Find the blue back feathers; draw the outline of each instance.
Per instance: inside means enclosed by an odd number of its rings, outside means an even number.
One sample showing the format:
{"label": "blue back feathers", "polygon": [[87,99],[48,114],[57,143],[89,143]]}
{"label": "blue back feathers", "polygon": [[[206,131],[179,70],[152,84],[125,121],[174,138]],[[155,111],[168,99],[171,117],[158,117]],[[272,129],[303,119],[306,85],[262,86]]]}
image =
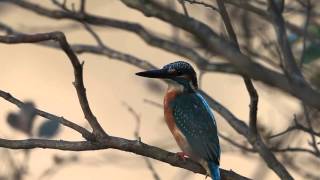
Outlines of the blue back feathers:
{"label": "blue back feathers", "polygon": [[175,99],[171,101],[170,105],[172,109],[174,118],[177,126],[185,136],[188,142],[191,147],[192,153],[195,156],[205,160],[208,162],[212,162],[217,165],[219,165],[220,155],[220,150],[219,141],[217,133],[217,129],[214,117],[208,105],[205,101],[201,95],[196,92],[184,92],[179,94]]}

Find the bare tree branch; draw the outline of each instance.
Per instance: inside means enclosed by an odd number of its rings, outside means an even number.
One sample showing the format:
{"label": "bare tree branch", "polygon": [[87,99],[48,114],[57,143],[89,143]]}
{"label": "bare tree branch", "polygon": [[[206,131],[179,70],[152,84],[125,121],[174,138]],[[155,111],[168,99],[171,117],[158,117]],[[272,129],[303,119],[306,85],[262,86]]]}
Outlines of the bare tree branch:
{"label": "bare tree branch", "polygon": [[63,33],[59,32],[53,32],[49,33],[42,33],[31,35],[27,35],[21,34],[10,36],[0,36],[0,42],[9,44],[24,43],[34,43],[44,41],[53,40],[58,41],[61,47],[68,57],[72,64],[74,71],[75,81],[73,83],[76,89],[81,107],[86,118],[93,129],[93,133],[98,136],[106,136],[106,134],[94,115],[90,109],[83,81],[83,64],[81,64],[78,58],[73,51],[67,41]]}
{"label": "bare tree branch", "polygon": [[189,16],[189,12],[188,14],[187,8],[185,4],[185,1],[183,0],[178,0],[178,1],[181,5],[183,9],[184,13],[188,18]]}
{"label": "bare tree branch", "polygon": [[[318,147],[318,143],[317,143],[315,135],[311,133],[309,133],[311,138],[311,142],[309,144],[314,148],[315,154],[319,156],[320,158],[320,151]],[[305,116],[307,122],[307,126],[308,125],[311,132],[315,132],[314,131],[311,119],[310,119],[308,107],[306,107],[303,103],[303,107]]]}
{"label": "bare tree branch", "polygon": [[[249,124],[250,129],[254,134],[258,134],[257,129],[257,114],[258,98],[258,94],[250,78],[243,74],[243,78],[248,92],[250,96],[250,114],[249,118],[250,122]],[[217,3],[220,10],[220,13],[224,23],[230,39],[233,44],[238,51],[241,52],[239,44],[237,38],[236,33],[235,33],[230,20],[228,13],[222,0],[217,0]]]}
{"label": "bare tree branch", "polygon": [[219,12],[219,9],[216,7],[207,3],[202,1],[192,0],[184,0],[184,1],[189,3],[192,4],[202,5],[203,6],[209,8],[214,11]]}
{"label": "bare tree branch", "polygon": [[272,139],[270,138],[275,138],[286,134],[292,131],[296,130],[300,130],[313,135],[319,137],[320,137],[320,132],[317,132],[312,129],[311,129],[307,127],[306,127],[302,124],[297,121],[296,116],[294,116],[293,123],[294,124],[288,127],[288,128],[281,132],[273,135],[268,138]]}
{"label": "bare tree branch", "polygon": [[272,20],[274,24],[274,28],[276,32],[277,35],[277,39],[281,49],[282,55],[283,55],[282,62],[284,69],[284,71],[286,75],[290,81],[290,83],[295,84],[293,87],[296,92],[299,89],[295,88],[298,85],[303,85],[307,84],[305,81],[303,76],[297,64],[292,52],[290,43],[289,42],[287,37],[285,23],[283,18],[281,14],[282,13],[277,6],[276,2],[273,1],[275,0],[268,0],[268,10]]}
{"label": "bare tree branch", "polygon": [[80,0],[80,13],[84,13],[83,14],[85,13],[86,1],[87,0]]}
{"label": "bare tree branch", "polygon": [[241,144],[226,136],[220,133],[219,132],[219,137],[226,141],[232,145],[242,150],[253,153],[257,153],[256,152],[254,149],[247,147],[246,146]]}
{"label": "bare tree branch", "polygon": [[83,22],[84,27],[92,36],[96,41],[98,45],[102,48],[106,48],[106,46],[103,42],[99,36],[88,24],[84,23]]}

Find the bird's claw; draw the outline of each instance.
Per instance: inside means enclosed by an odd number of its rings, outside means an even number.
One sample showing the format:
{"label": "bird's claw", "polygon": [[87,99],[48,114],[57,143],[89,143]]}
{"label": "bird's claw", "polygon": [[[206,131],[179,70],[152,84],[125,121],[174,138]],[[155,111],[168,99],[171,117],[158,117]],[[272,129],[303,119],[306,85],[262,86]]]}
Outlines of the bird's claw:
{"label": "bird's claw", "polygon": [[176,155],[181,159],[185,161],[188,157],[189,158],[188,154],[187,154],[184,152],[177,152]]}

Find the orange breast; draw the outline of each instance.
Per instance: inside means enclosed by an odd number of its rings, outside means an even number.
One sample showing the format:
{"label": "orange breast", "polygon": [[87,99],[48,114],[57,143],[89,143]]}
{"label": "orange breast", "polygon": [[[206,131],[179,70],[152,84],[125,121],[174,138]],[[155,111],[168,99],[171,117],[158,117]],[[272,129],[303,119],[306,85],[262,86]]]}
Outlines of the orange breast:
{"label": "orange breast", "polygon": [[164,113],[166,124],[167,124],[177,143],[183,152],[190,154],[189,146],[185,137],[182,133],[177,127],[174,118],[173,113],[170,107],[170,103],[179,93],[178,91],[169,89],[167,93],[164,98]]}

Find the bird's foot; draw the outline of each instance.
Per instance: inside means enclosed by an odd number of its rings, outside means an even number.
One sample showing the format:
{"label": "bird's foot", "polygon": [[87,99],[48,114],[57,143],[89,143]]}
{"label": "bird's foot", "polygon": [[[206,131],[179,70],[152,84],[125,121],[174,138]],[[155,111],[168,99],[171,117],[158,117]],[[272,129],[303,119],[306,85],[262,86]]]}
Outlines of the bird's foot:
{"label": "bird's foot", "polygon": [[188,157],[189,159],[189,155],[187,153],[183,152],[177,152],[176,155],[180,158],[185,161]]}

